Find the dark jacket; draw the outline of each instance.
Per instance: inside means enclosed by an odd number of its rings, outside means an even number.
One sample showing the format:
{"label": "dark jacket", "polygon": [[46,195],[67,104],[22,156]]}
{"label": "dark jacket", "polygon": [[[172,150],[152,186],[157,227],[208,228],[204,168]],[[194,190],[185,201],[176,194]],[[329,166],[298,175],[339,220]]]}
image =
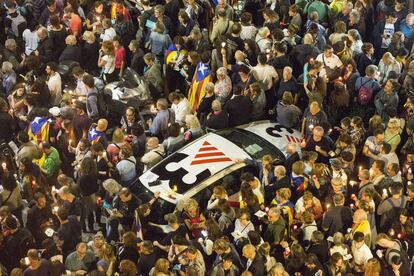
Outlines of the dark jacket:
{"label": "dark jacket", "polygon": [[212,113],[208,118],[205,124],[207,126],[206,127],[217,130],[227,128],[229,124],[229,117],[227,112],[225,111],[221,111],[220,113],[216,114]]}
{"label": "dark jacket", "polygon": [[37,50],[39,53],[40,58],[41,62],[45,63],[45,64],[53,60],[54,58],[54,50],[53,40],[49,37],[48,37],[41,41],[39,41]]}
{"label": "dark jacket", "polygon": [[259,253],[257,251],[256,255],[248,269],[253,275],[258,276],[262,276],[266,275],[265,261],[263,256]]}
{"label": "dark jacket", "polygon": [[78,45],[68,45],[63,51],[59,58],[59,62],[68,61],[75,61],[79,63],[81,63],[82,57],[82,50],[80,46]]}
{"label": "dark jacket", "polygon": [[49,35],[53,42],[53,45],[55,45],[54,56],[57,61],[64,50],[66,46],[65,41],[67,34],[66,30],[63,27],[62,30],[58,31],[51,30],[49,33]]}
{"label": "dark jacket", "polygon": [[233,127],[234,126],[245,124],[249,122],[251,118],[252,111],[253,105],[249,97],[248,97],[240,95],[229,100],[226,104],[224,108],[228,113],[229,115],[229,126]]}
{"label": "dark jacket", "polygon": [[98,41],[96,41],[92,44],[86,43],[86,41],[83,45],[82,50],[82,59],[81,63],[84,69],[88,71],[98,71],[98,65],[99,49],[99,45]]}

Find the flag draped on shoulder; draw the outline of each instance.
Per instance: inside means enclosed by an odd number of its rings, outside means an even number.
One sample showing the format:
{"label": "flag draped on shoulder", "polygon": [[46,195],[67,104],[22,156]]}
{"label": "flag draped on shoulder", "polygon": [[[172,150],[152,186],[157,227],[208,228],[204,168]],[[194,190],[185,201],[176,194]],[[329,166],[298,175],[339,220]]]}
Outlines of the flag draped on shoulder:
{"label": "flag draped on shoulder", "polygon": [[136,233],[136,237],[142,240],[140,241],[143,241],[144,240],[142,230],[141,224],[139,216],[138,210],[135,210],[133,226],[132,225],[132,230]]}
{"label": "flag draped on shoulder", "polygon": [[35,119],[29,124],[28,133],[30,139],[36,141],[38,145],[39,144],[43,142],[49,141],[49,133],[50,123],[51,121],[47,118],[39,117],[35,117]]}
{"label": "flag draped on shoulder", "polygon": [[96,144],[99,140],[101,137],[105,135],[105,133],[97,131],[96,129],[96,125],[92,125],[89,130],[88,133],[88,139],[91,143],[92,144]]}
{"label": "flag draped on shoulder", "polygon": [[211,81],[211,74],[210,70],[209,65],[202,62],[199,62],[195,71],[190,89],[188,94],[188,98],[193,111],[194,113],[197,109],[202,98],[204,97],[205,93],[205,84]]}

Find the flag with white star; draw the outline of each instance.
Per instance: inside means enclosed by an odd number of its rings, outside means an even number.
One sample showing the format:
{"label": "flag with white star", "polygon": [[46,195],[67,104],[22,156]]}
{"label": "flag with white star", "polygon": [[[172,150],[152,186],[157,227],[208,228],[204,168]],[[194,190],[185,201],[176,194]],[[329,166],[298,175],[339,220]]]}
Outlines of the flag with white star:
{"label": "flag with white star", "polygon": [[197,66],[196,70],[194,74],[192,84],[189,91],[188,95],[188,99],[194,113],[197,110],[198,106],[205,94],[205,84],[211,81],[211,74],[209,65],[202,62],[199,62]]}

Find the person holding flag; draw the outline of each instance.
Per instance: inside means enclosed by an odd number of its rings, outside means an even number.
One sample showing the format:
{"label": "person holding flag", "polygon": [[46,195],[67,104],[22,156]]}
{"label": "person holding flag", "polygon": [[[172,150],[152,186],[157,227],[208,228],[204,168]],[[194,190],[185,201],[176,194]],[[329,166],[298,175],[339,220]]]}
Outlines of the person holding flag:
{"label": "person holding flag", "polygon": [[205,94],[205,84],[211,81],[211,73],[209,63],[209,56],[204,53],[203,52],[201,61],[197,65],[190,88],[188,96],[189,101],[193,112],[197,111],[198,106]]}
{"label": "person holding flag", "polygon": [[168,49],[165,52],[166,71],[167,91],[173,91],[177,90],[183,91],[185,83],[185,74],[182,74],[183,66],[187,59],[188,51],[182,47],[185,43],[184,38],[177,36],[173,38],[173,43],[169,45]]}
{"label": "person holding flag", "polygon": [[102,144],[106,149],[108,145],[108,143],[105,132],[107,130],[108,122],[106,119],[103,118],[98,120],[97,124],[92,124],[88,132],[88,139],[91,143],[92,145],[98,143],[98,142]]}

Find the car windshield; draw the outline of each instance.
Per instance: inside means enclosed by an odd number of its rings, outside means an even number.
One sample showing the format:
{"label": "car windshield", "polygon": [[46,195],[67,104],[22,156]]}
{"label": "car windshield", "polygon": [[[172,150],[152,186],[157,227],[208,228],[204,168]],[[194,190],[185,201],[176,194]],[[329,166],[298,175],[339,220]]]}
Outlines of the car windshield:
{"label": "car windshield", "polygon": [[268,155],[272,156],[273,160],[283,161],[284,157],[282,153],[278,148],[259,136],[243,129],[238,129],[234,128],[232,129],[227,129],[215,132],[215,134],[219,135],[225,138],[235,144],[242,149],[252,157],[250,158],[257,160],[261,159],[264,155]]}

